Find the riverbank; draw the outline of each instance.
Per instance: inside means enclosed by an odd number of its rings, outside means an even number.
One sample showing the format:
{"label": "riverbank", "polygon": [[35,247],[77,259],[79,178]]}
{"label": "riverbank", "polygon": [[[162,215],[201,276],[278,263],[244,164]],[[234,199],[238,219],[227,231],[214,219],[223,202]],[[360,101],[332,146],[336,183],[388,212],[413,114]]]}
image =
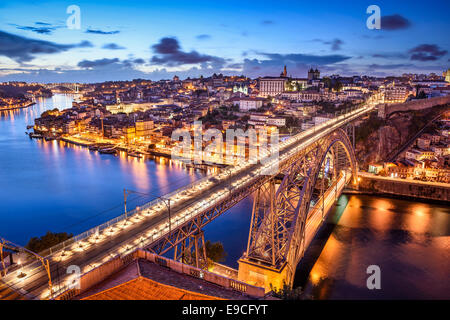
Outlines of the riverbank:
{"label": "riverbank", "polygon": [[0,111],[9,111],[23,109],[30,107],[36,104],[36,102],[32,102],[27,105],[16,107],[12,107],[4,108],[0,107]]}
{"label": "riverbank", "polygon": [[[172,153],[166,151],[151,149],[146,149],[145,146],[123,145],[112,140],[105,139],[103,142],[96,142],[71,136],[63,136],[61,135],[57,136],[43,132],[39,133],[29,133],[30,138],[39,139],[43,139],[47,141],[55,140],[78,146],[87,148],[91,151],[98,151],[99,153],[116,155],[120,152],[125,152],[128,156],[137,158],[154,157],[161,157],[171,161],[172,157]],[[226,165],[216,164],[212,164],[204,162],[200,164],[192,163],[184,163],[184,167],[204,171],[212,169],[218,169],[226,167]]]}

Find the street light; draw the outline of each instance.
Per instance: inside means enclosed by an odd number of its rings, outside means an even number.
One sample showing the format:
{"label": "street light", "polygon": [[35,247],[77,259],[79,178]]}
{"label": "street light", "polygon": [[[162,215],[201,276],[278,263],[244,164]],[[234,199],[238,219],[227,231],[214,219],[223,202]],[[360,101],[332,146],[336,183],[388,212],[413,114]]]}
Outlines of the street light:
{"label": "street light", "polygon": [[[171,199],[169,198],[165,198],[162,196],[160,196],[149,194],[144,193],[124,188],[124,203],[125,215],[125,219],[127,219],[127,208],[126,204],[128,195],[133,194],[135,194],[147,196],[153,196],[162,200],[164,204],[168,207],[169,225],[169,233],[171,233],[171,210],[170,203]],[[167,200],[167,204],[166,202]]]}

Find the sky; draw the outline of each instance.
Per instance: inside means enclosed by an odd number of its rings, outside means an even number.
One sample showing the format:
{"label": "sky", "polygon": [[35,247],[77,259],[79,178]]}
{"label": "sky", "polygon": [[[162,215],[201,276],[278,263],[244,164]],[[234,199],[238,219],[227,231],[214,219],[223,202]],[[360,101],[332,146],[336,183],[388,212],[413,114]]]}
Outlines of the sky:
{"label": "sky", "polygon": [[[51,0],[30,1],[26,0],[0,1],[0,81],[59,82],[95,82],[141,78],[154,80],[169,79],[176,75],[183,79],[189,77],[208,76],[215,73],[253,77],[279,75],[285,64],[290,77],[305,77],[309,67],[318,68],[322,75],[340,74],[344,76],[359,75],[386,76],[407,73],[441,73],[450,66],[450,0],[367,1],[262,1],[194,1],[82,0],[59,1]],[[381,15],[381,29],[369,29],[365,23],[371,14],[366,12],[369,5],[378,5]],[[71,14],[66,11],[71,4],[80,8],[80,29],[69,29],[66,23]]]}

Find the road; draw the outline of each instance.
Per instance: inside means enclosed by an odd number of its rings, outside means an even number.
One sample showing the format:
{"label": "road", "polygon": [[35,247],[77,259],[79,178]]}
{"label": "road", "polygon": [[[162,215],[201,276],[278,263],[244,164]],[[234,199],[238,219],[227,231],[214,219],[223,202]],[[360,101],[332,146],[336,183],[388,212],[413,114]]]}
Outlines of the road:
{"label": "road", "polygon": [[[156,200],[147,205],[135,210],[128,216],[98,229],[89,230],[84,236],[73,237],[78,241],[64,245],[64,250],[60,245],[48,256],[53,284],[53,291],[55,295],[64,291],[67,284],[71,280],[71,276],[66,274],[67,268],[71,265],[79,266],[83,274],[118,255],[124,255],[139,247],[145,247],[156,241],[169,232],[168,210],[163,200]],[[263,170],[288,159],[316,141],[345,124],[371,111],[373,107],[365,106],[345,115],[343,115],[296,135],[281,143],[279,147],[279,157],[264,164],[242,163],[214,176],[214,179],[207,177],[186,187],[181,188],[163,197],[170,198],[171,220],[171,230],[183,224],[212,206],[226,200],[230,193],[234,192],[245,186],[250,185]],[[48,287],[48,279],[47,274],[38,261],[24,265],[8,274],[2,281],[31,298],[40,299],[47,299],[51,297]],[[27,275],[19,279],[20,274]]]}

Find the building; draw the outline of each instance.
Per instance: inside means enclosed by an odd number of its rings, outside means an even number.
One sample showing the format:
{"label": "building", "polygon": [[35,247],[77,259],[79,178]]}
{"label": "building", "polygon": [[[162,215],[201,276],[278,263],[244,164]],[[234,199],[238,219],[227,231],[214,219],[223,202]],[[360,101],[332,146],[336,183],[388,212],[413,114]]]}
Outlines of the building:
{"label": "building", "polygon": [[137,120],[135,124],[135,128],[136,138],[149,138],[154,127],[154,122],[151,120]]}
{"label": "building", "polygon": [[259,98],[241,98],[238,100],[239,110],[242,111],[249,111],[249,110],[261,108],[263,104],[263,99]]}
{"label": "building", "polygon": [[286,119],[281,117],[271,117],[267,119],[267,125],[271,126],[284,127],[286,124]]}
{"label": "building", "polygon": [[409,90],[404,86],[393,86],[385,89],[385,103],[401,103],[405,102],[409,94]]}
{"label": "building", "polygon": [[272,96],[273,97],[285,91],[285,86],[287,79],[288,78],[278,77],[264,77],[259,80],[259,85],[260,89],[259,92],[259,96],[264,97]]}
{"label": "building", "polygon": [[308,72],[308,79],[309,81],[313,80],[317,80],[320,79],[320,73],[317,68],[314,70],[311,68]]}
{"label": "building", "polygon": [[240,85],[239,84],[239,88],[237,85],[234,85],[233,89],[233,93],[243,93],[244,95],[248,95],[248,88],[245,84],[244,86]]}
{"label": "building", "polygon": [[417,138],[417,146],[421,149],[428,149],[430,147],[431,139],[428,138],[424,136]]}

